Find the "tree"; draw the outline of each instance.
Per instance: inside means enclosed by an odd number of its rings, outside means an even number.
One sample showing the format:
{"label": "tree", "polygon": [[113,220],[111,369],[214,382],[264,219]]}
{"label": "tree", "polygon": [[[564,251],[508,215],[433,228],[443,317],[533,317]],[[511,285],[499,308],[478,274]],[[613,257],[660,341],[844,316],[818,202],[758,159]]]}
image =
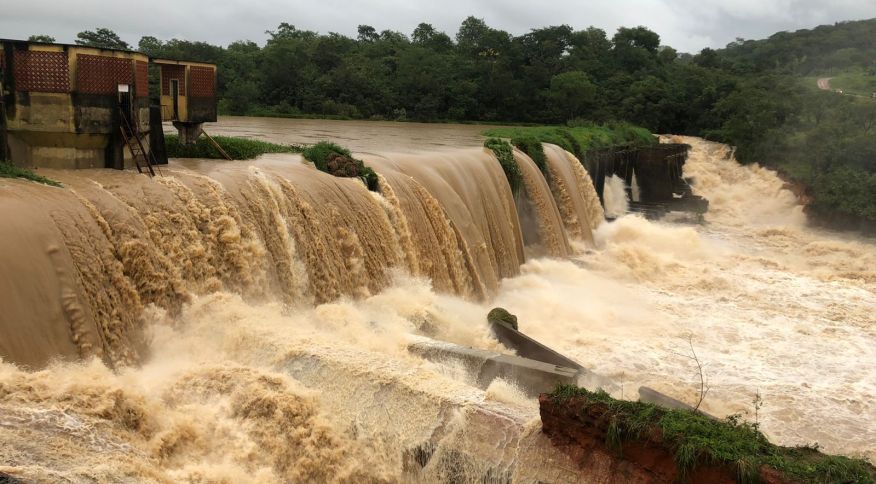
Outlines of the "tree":
{"label": "tree", "polygon": [[573,32],[570,38],[570,48],[568,60],[569,68],[586,72],[598,80],[607,77],[611,68],[610,61],[610,54],[612,45],[604,30],[591,27],[586,30]]}
{"label": "tree", "polygon": [[37,35],[31,35],[28,39],[29,42],[33,42],[54,43],[56,40],[53,36],[42,34]]}
{"label": "tree", "polygon": [[621,104],[624,119],[634,122],[653,131],[664,132],[663,127],[673,121],[673,115],[676,111],[672,105],[672,97],[669,91],[670,86],[655,76],[647,76],[642,79],[631,84]]}
{"label": "tree", "polygon": [[678,52],[674,48],[667,46],[660,46],[659,51],[658,58],[665,64],[669,64],[675,61],[678,57]]}
{"label": "tree", "polygon": [[106,28],[98,28],[94,31],[83,31],[78,33],[75,43],[79,45],[94,47],[111,49],[130,50],[130,45],[122,40],[114,31]]}
{"label": "tree", "polygon": [[375,28],[371,26],[362,24],[358,26],[357,30],[358,34],[357,40],[361,42],[373,42],[377,41],[380,37]]}
{"label": "tree", "polygon": [[713,49],[707,47],[707,48],[702,49],[700,53],[694,57],[693,61],[698,65],[703,67],[712,68],[719,68],[721,60],[717,52]]}
{"label": "tree", "polygon": [[562,113],[566,120],[584,115],[588,108],[592,107],[596,91],[596,87],[585,72],[577,71],[571,71],[554,76],[550,82],[550,96],[558,112]]}
{"label": "tree", "polygon": [[270,39],[275,41],[279,40],[299,38],[303,32],[297,30],[295,26],[286,22],[281,22],[276,31],[267,30],[264,32],[272,38]]}
{"label": "tree", "polygon": [[425,23],[420,23],[413,32],[412,37],[413,42],[417,44],[424,45],[431,41],[438,32],[436,30],[431,24]]}
{"label": "tree", "polygon": [[491,29],[486,24],[484,20],[469,15],[462,23],[456,35],[457,44],[461,50],[471,53],[477,53],[481,51],[486,41],[486,38]]}
{"label": "tree", "polygon": [[241,115],[246,114],[249,109],[253,107],[254,102],[257,98],[259,93],[258,85],[254,82],[249,80],[238,79],[231,82],[223,98],[227,101],[230,114],[234,114]]}
{"label": "tree", "polygon": [[453,48],[453,42],[447,34],[436,30],[431,24],[425,23],[420,23],[413,32],[411,39],[414,44],[428,48],[436,51],[447,52]]}
{"label": "tree", "polygon": [[640,26],[633,28],[627,28],[623,27],[619,28],[613,39],[615,48],[622,47],[632,47],[644,49],[652,53],[656,53],[660,45],[660,39],[659,35],[645,27]]}
{"label": "tree", "polygon": [[162,51],[163,44],[160,40],[155,37],[151,36],[143,36],[138,43],[138,49],[139,51],[151,56],[158,55]]}
{"label": "tree", "polygon": [[659,35],[642,26],[634,28],[620,27],[612,39],[614,55],[619,67],[629,72],[633,72],[653,68],[660,43]]}

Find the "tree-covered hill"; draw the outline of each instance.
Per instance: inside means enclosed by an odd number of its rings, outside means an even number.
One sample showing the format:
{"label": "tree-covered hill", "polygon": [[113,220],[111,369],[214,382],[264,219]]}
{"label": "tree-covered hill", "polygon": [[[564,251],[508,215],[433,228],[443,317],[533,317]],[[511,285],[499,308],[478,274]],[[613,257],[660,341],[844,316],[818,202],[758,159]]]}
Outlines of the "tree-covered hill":
{"label": "tree-covered hill", "polygon": [[793,32],[780,32],[761,40],[747,40],[739,39],[720,51],[720,58],[727,63],[726,67],[741,72],[758,72],[768,70],[779,70],[799,75],[821,74],[854,69],[864,69],[870,71],[871,75],[876,75],[876,19],[840,22],[833,25],[825,25]]}
{"label": "tree-covered hill", "polygon": [[[739,40],[718,51],[706,49],[692,59],[694,63],[735,79],[735,89],[714,105],[713,112],[721,126],[705,129],[704,135],[739,146],[738,157],[742,162],[758,162],[778,168],[791,178],[806,187],[812,200],[811,213],[835,224],[873,226],[876,219],[876,99],[869,97],[876,83],[876,19],[841,23],[793,32],[780,32],[764,40],[752,41]],[[815,77],[832,77],[832,87],[843,90],[843,94],[818,90],[815,85]]]}

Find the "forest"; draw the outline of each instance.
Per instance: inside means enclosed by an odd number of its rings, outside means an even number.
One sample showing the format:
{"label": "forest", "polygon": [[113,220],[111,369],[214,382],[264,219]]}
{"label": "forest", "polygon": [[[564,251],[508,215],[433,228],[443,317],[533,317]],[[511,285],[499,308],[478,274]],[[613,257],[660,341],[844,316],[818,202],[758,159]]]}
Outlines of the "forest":
{"label": "forest", "polygon": [[[579,31],[567,25],[538,28],[519,36],[489,26],[484,20],[468,16],[453,36],[422,22],[409,34],[360,24],[356,38],[333,33],[312,32],[284,22],[268,32],[264,46],[248,40],[222,46],[176,39],[162,40],[146,35],[133,47],[106,28],[80,32],[76,41],[81,44],[136,49],[153,56],[214,62],[219,66],[220,113],[238,115],[415,121],[549,124],[630,122],[655,132],[697,135],[736,146],[739,161],[774,167],[806,191],[812,214],[851,225],[876,219],[876,102],[867,91],[856,97],[816,89],[816,77],[849,77],[868,87],[876,76],[876,19],[845,22],[793,32],[781,32],[761,40],[738,39],[722,49],[705,49],[695,54],[682,53],[662,44],[658,34],[644,27],[622,27],[611,35],[595,26]],[[51,40],[45,36],[35,36],[34,40]]]}

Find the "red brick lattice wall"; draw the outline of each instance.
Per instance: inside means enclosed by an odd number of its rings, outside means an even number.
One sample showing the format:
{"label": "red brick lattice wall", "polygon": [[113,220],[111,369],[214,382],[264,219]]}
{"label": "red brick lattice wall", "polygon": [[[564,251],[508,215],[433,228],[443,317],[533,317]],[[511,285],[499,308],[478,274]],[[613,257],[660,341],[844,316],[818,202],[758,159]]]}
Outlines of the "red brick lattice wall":
{"label": "red brick lattice wall", "polygon": [[117,92],[119,84],[133,84],[134,71],[131,59],[110,57],[82,54],[78,54],[77,88],[78,92],[93,94],[113,94]]}
{"label": "red brick lattice wall", "polygon": [[148,97],[149,93],[148,72],[148,63],[143,61],[135,61],[135,75],[136,93],[136,97]]}
{"label": "red brick lattice wall", "polygon": [[181,65],[176,65],[162,64],[161,66],[162,90],[162,95],[170,95],[170,79],[177,79],[179,82],[179,96],[186,96],[185,70],[185,66]]}
{"label": "red brick lattice wall", "polygon": [[190,69],[190,97],[211,98],[215,96],[215,80],[214,69],[208,67],[192,66]]}
{"label": "red brick lattice wall", "polygon": [[69,70],[67,52],[52,52],[16,50],[14,54],[13,73],[15,80],[15,87],[16,91],[37,92],[64,93],[70,91]]}

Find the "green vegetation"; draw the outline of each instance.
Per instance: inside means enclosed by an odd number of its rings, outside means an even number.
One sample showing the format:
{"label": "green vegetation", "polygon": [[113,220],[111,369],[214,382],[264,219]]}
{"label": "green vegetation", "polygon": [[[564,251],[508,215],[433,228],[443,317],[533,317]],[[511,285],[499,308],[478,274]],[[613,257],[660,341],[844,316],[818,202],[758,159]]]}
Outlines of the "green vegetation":
{"label": "green vegetation", "polygon": [[312,162],[317,169],[335,176],[348,177],[359,177],[370,191],[378,191],[378,177],[372,168],[365,166],[363,161],[353,157],[350,150],[328,141],[323,141],[304,149],[302,153],[304,158]]}
{"label": "green vegetation", "polygon": [[112,30],[105,28],[98,28],[93,31],[83,31],[78,33],[75,43],[79,45],[101,48],[125,50],[130,50],[130,45],[125,42]]}
{"label": "green vegetation", "polygon": [[867,72],[861,69],[855,69],[849,71],[840,73],[833,76],[830,82],[831,88],[843,90],[846,94],[853,93],[867,97],[871,97],[873,93],[876,93],[876,72]]}
{"label": "green vegetation", "polygon": [[517,194],[522,181],[522,173],[513,155],[513,147],[507,142],[498,138],[488,138],[483,145],[494,152],[505,174],[513,193]]}
{"label": "green vegetation", "polygon": [[32,35],[28,37],[28,42],[35,42],[52,43],[56,42],[55,37],[49,35],[41,34],[35,34],[37,35]]}
{"label": "green vegetation", "polygon": [[[602,148],[628,146],[645,146],[658,143],[648,130],[625,123],[614,123],[601,126],[572,122],[572,127],[543,126],[537,127],[511,127],[493,128],[485,131],[483,135],[504,138],[510,138],[516,147],[515,140],[528,148],[522,150],[529,154],[533,141],[555,144],[574,154],[580,158],[587,150]],[[539,156],[536,149],[535,156]]]}
{"label": "green vegetation", "polygon": [[703,126],[708,137],[738,146],[737,157],[742,163],[757,162],[778,169],[789,178],[807,188],[813,212],[832,222],[876,221],[876,197],[873,188],[876,169],[876,100],[865,97],[842,95],[815,89],[815,79],[833,76],[832,87],[869,96],[876,76],[876,34],[876,20],[842,23],[789,33],[783,32],[761,41],[738,41],[719,51],[705,50],[692,61],[734,82],[733,89],[716,101],[712,110],[715,117],[714,127]]}
{"label": "green vegetation", "polygon": [[512,145],[528,155],[535,163],[542,173],[546,173],[546,157],[541,140],[534,136],[528,135],[523,135],[510,140]]}
{"label": "green vegetation", "polygon": [[647,403],[616,400],[603,391],[593,392],[570,385],[558,385],[550,397],[556,404],[563,404],[574,398],[587,399],[587,406],[600,405],[607,407],[610,421],[605,443],[621,451],[626,442],[647,438],[655,428],[660,430],[664,444],[674,452],[675,460],[681,474],[689,473],[699,462],[735,464],[742,482],[756,481],[759,470],[764,465],[779,471],[787,477],[806,482],[833,483],[855,483],[876,482],[876,468],[862,460],[821,454],[813,447],[788,448],[774,445],[758,430],[758,425],[744,422],[737,415],[721,421],[694,412],[668,409]]}
{"label": "green vegetation", "polygon": [[6,162],[0,162],[0,178],[20,178],[30,180],[35,182],[57,187],[63,186],[58,182],[39,175],[30,170],[18,167]]}
{"label": "green vegetation", "polygon": [[518,330],[518,320],[516,315],[512,314],[505,309],[500,307],[493,308],[488,314],[487,317],[488,322],[502,322],[510,325],[513,329]]}
{"label": "green vegetation", "polygon": [[303,154],[304,158],[310,161],[321,171],[328,172],[327,161],[328,157],[332,154],[340,154],[348,157],[352,157],[351,151],[332,142],[324,141],[308,147],[304,149]]}
{"label": "green vegetation", "polygon": [[[357,37],[301,30],[285,21],[269,32],[264,46],[250,41],[235,41],[226,47],[175,39],[165,41],[146,35],[138,43],[139,50],[153,57],[189,59],[217,63],[220,110],[223,114],[415,121],[462,121],[558,124],[583,116],[598,123],[629,120],[652,130],[680,132],[699,106],[682,99],[686,91],[671,89],[675,80],[684,78],[687,67],[677,62],[675,50],[661,48],[659,36],[643,27],[619,29],[613,36],[595,27],[577,31],[567,25],[539,28],[518,37],[489,26],[482,19],[468,17],[453,36],[422,22],[409,34],[360,25]],[[114,41],[108,33],[83,32],[83,37]]]}
{"label": "green vegetation", "polygon": [[[214,136],[214,140],[235,160],[245,160],[252,159],[267,153],[300,153],[303,148],[298,146],[277,144],[240,137]],[[168,158],[193,158],[224,159],[223,155],[204,137],[199,138],[194,145],[184,145],[180,143],[177,135],[165,135]]]}

